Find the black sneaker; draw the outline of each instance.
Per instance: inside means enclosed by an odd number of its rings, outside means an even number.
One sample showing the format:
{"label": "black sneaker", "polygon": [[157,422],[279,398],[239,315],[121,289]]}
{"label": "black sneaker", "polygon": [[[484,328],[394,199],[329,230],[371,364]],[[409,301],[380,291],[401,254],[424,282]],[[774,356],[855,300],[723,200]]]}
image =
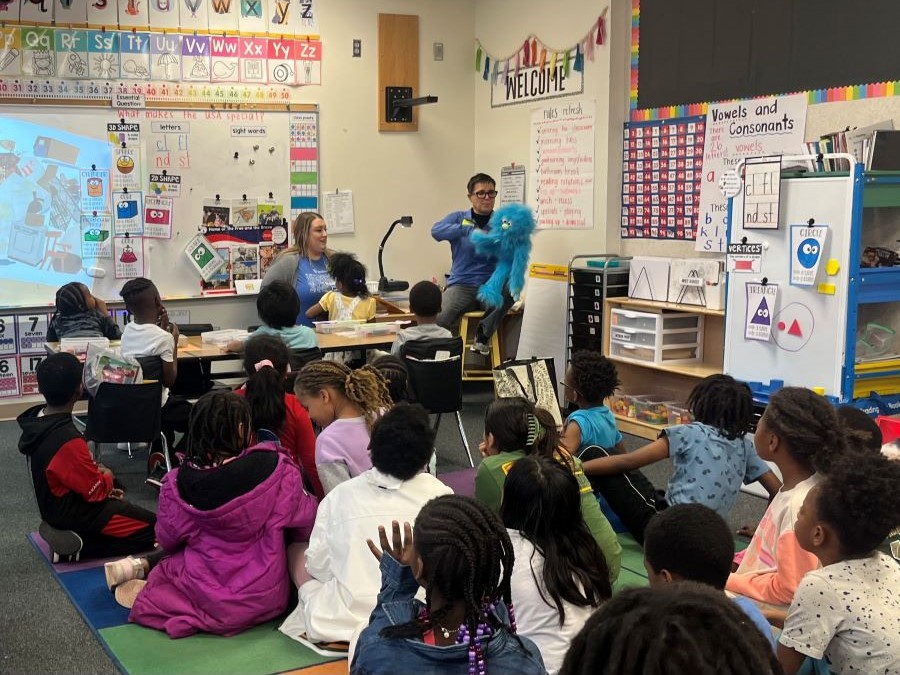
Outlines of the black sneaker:
{"label": "black sneaker", "polygon": [[168,472],[164,464],[160,464],[153,469],[148,476],[145,481],[147,484],[155,487],[161,489],[163,480]]}
{"label": "black sneaker", "polygon": [[39,527],[39,534],[49,546],[52,554],[52,563],[67,562],[77,562],[80,556],[80,552],[83,546],[83,542],[80,536],[72,530],[62,530],[53,527],[44,521],[42,521]]}

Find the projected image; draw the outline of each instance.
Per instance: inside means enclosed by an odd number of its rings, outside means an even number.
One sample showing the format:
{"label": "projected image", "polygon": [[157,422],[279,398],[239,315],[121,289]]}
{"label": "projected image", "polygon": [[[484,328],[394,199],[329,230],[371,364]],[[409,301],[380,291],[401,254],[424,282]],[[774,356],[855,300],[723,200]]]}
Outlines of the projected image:
{"label": "projected image", "polygon": [[10,116],[0,115],[0,280],[12,293],[4,293],[3,304],[28,305],[52,302],[56,289],[67,282],[76,280],[91,285],[85,270],[95,264],[94,259],[83,259],[80,237],[80,193],[79,170],[94,165],[99,169],[109,167],[110,152],[105,140],[90,138],[51,128],[35,125]]}

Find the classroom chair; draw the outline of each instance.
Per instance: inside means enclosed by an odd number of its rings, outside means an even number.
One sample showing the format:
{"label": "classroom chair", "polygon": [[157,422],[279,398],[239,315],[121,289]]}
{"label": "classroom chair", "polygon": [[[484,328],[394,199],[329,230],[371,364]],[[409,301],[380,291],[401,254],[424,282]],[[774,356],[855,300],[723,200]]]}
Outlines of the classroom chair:
{"label": "classroom chair", "polygon": [[[500,335],[500,328],[492,335],[489,343],[490,353],[485,357],[469,351],[469,347],[473,344],[475,337],[475,329],[485,313],[481,311],[466,312],[461,318],[459,334],[464,343],[464,349],[461,356],[462,381],[493,381],[493,368],[499,366],[501,361]],[[472,358],[479,362],[471,366]]]}
{"label": "classroom chair", "polygon": [[129,443],[129,457],[133,457],[131,448],[131,444],[142,443],[149,449],[158,438],[161,442],[163,454],[166,460],[167,469],[171,469],[166,439],[161,430],[161,408],[162,384],[158,381],[138,384],[101,383],[94,398],[89,401],[85,436],[86,440],[93,442],[97,448],[98,458],[100,454],[100,444],[105,443],[110,444]]}
{"label": "classroom chair", "polygon": [[401,348],[401,357],[408,370],[410,383],[416,401],[436,416],[434,428],[437,432],[443,412],[455,414],[460,436],[471,466],[474,467],[474,462],[461,417],[462,401],[462,374],[461,365],[464,352],[464,346],[462,337],[453,338],[432,338],[407,341]]}

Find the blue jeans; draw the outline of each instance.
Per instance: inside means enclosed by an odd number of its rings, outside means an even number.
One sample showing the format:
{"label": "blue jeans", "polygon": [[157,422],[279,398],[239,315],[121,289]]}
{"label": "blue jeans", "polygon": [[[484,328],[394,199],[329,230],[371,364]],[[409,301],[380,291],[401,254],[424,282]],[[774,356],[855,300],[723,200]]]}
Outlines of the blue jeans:
{"label": "blue jeans", "polygon": [[437,324],[457,335],[461,316],[467,312],[483,310],[486,314],[478,326],[476,334],[478,342],[487,343],[498,328],[503,318],[514,303],[507,287],[503,289],[503,303],[500,307],[494,308],[485,307],[477,298],[478,286],[456,284],[446,288],[443,293],[442,300],[442,309],[437,318]]}

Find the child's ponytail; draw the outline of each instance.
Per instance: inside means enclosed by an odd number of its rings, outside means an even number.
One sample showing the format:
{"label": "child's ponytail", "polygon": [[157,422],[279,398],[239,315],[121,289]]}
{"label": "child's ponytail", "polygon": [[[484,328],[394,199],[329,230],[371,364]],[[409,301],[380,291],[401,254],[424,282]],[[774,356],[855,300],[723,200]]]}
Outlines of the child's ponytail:
{"label": "child's ponytail", "polygon": [[251,410],[251,422],[253,430],[266,429],[276,434],[282,429],[286,415],[284,381],[289,365],[290,353],[286,345],[278,336],[260,335],[248,340],[245,347],[244,369],[248,376],[246,387],[246,398]]}
{"label": "child's ponytail", "polygon": [[367,427],[370,432],[375,421],[380,413],[392,406],[387,380],[378,370],[371,366],[367,365],[350,371],[345,378],[344,389],[346,396],[362,410],[365,418]]}

